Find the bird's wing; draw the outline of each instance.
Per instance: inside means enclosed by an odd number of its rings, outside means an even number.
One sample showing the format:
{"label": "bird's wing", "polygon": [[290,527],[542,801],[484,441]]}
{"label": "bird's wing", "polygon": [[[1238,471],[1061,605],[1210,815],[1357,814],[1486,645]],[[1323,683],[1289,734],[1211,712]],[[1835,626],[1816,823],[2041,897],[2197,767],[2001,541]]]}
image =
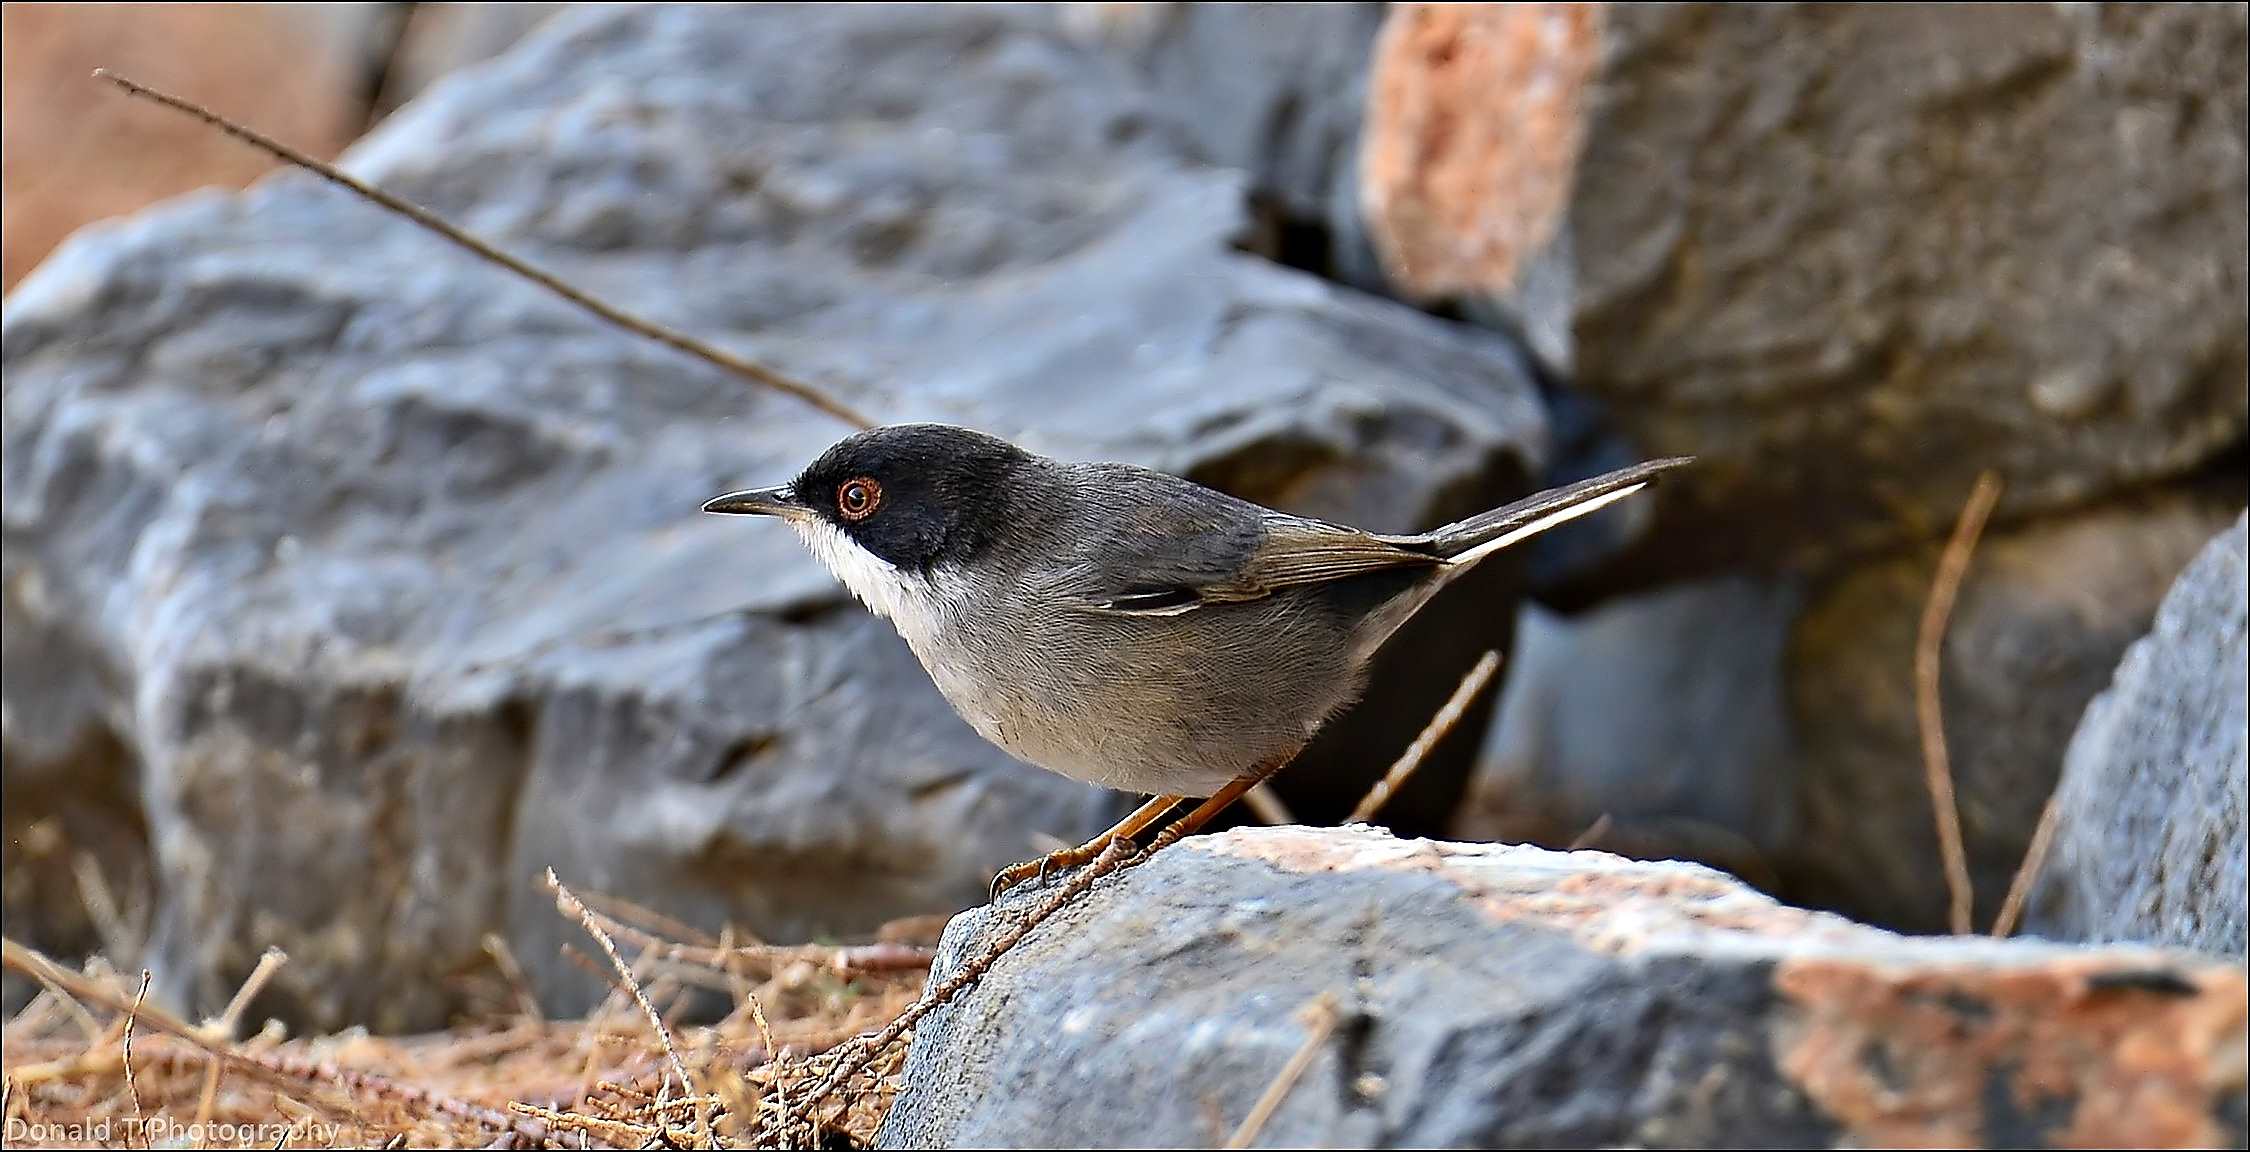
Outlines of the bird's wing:
{"label": "bird's wing", "polygon": [[1430,552],[1416,551],[1353,528],[1315,520],[1269,513],[1265,519],[1265,537],[1256,557],[1241,572],[1240,587],[1250,595],[1264,595],[1283,588],[1325,582],[1369,573],[1407,567],[1434,567],[1442,561]]}
{"label": "bird's wing", "polygon": [[1108,531],[1087,542],[1065,600],[1082,609],[1112,614],[1151,616],[1179,615],[1208,605],[1255,600],[1285,589],[1401,567],[1433,567],[1441,559],[1348,527],[1275,512],[1184,481],[1136,475],[1134,485],[1112,485],[1109,489],[1146,497],[1122,501]]}

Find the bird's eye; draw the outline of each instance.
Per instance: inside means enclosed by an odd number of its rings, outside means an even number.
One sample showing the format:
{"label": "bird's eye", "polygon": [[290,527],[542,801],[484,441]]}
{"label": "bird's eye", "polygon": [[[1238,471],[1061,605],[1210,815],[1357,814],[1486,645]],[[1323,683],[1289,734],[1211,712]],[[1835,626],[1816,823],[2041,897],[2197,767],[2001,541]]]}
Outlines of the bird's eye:
{"label": "bird's eye", "polygon": [[837,501],[840,514],[848,522],[862,521],[875,512],[881,501],[881,487],[874,479],[867,477],[856,477],[845,482],[838,488]]}

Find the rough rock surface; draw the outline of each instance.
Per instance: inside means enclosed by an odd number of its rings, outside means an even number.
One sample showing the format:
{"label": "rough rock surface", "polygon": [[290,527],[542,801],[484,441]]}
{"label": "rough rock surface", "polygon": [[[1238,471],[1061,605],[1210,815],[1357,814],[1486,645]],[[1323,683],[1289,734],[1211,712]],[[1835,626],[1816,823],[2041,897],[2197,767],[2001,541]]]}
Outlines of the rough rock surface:
{"label": "rough rock surface", "polygon": [[1490,304],[1520,326],[1536,351],[1558,367],[1571,363],[1569,238],[1563,226],[1573,197],[1591,84],[1600,55],[1603,8],[1585,4],[1398,4],[1386,21],[1375,53],[1359,169],[1359,197],[1375,250],[1397,289],[1413,298]]}
{"label": "rough rock surface", "polygon": [[1564,846],[1579,842],[1635,858],[1682,858],[1708,863],[1770,889],[1779,882],[1767,861],[1792,830],[1798,760],[1789,743],[1786,642],[1802,598],[1792,583],[1730,579],[1668,588],[1567,618],[1527,606],[1520,621],[1513,668],[1471,797],[1453,833],[1457,838]]}
{"label": "rough rock surface", "polygon": [[1378,3],[1210,5],[1155,3],[1064,6],[1059,19],[1073,35],[1101,45],[1148,80],[1153,110],[1205,161],[1242,170],[1287,218],[1357,230],[1352,157],[1358,144],[1369,54],[1386,8]]}
{"label": "rough rock surface", "polygon": [[[1781,895],[1902,931],[1942,931],[1947,903],[1914,702],[1914,645],[1937,557],[1934,550],[1861,564],[1826,580],[1736,578],[1665,587],[1561,620],[1540,612],[1525,626],[1482,770],[1455,833],[1463,837],[1568,846],[1599,827],[1588,845],[1638,858],[1687,858],[1714,865]],[[2233,494],[2193,490],[2152,494],[2031,525],[1994,528],[1976,551],[1948,632],[1940,678],[1951,764],[1981,924],[1990,921],[2019,865],[2081,715],[2131,642],[2145,631],[2177,573],[2241,505]]]}
{"label": "rough rock surface", "polygon": [[[1575,188],[1557,238],[1570,267],[1556,314],[1522,317],[1526,330],[1568,329],[1574,378],[1648,454],[1697,453],[1702,466],[1660,495],[1658,526],[1605,573],[1611,588],[1760,563],[1807,563],[1905,539],[1943,535],[1980,469],[1998,468],[2009,482],[2001,516],[2056,509],[2194,468],[2243,439],[2246,419],[2246,261],[2250,261],[2250,98],[2243,66],[2250,21],[2241,5],[1987,7],[1618,5],[1607,10],[1572,176],[1565,78],[1517,96],[1492,91],[1541,40],[1538,14],[1512,10],[1476,16],[1401,5],[1386,28],[1365,128],[1374,232],[1400,283],[1505,298],[1527,295],[1526,272],[1548,262],[1520,250],[1542,213],[1525,208],[1524,189]],[[1495,100],[1541,100],[1538,114],[1490,115]],[[1533,56],[1560,73],[1567,52]]]}
{"label": "rough rock surface", "polygon": [[[1395,840],[1371,829],[1237,830],[1191,841],[1101,885],[1007,954],[968,992],[917,1028],[900,1097],[877,1139],[884,1146],[1214,1146],[1229,1136],[1307,1038],[1301,1009],[1327,995],[1343,1016],[1260,1133],[1259,1146],[2238,1146],[2244,1142],[2246,977],[2241,966],[2137,947],[2092,950],[2021,941],[1907,939],[1777,904],[1712,871],[1681,864],[1634,864],[1601,854]],[[955,919],[933,978],[943,978],[1033,893]]]}
{"label": "rough rock surface", "polygon": [[[2087,702],[2101,690],[2126,647],[2145,632],[2181,568],[2241,509],[2238,499],[2171,494],[2139,498],[2033,525],[1989,531],[1972,558],[1942,648],[1941,695],[1951,772],[1974,889],[1977,925],[1989,924],[2019,866]],[[1785,877],[1784,895],[1899,930],[1942,931],[1947,901],[1914,704],[1914,648],[1936,561],[1934,548],[1919,555],[1867,564],[1811,590],[1789,638],[1784,680],[1796,775],[1797,824],[1771,864]]]}
{"label": "rough rock surface", "polygon": [[2030,930],[2064,939],[2149,941],[2244,958],[2249,889],[2246,834],[2249,780],[2250,672],[2250,544],[2244,519],[2210,542],[2167,595],[2152,632],[2129,650],[2109,688],[2087,708],[2064,763],[2055,837],[2033,898]]}
{"label": "rough rock surface", "polygon": [[[309,1025],[440,1023],[462,972],[483,969],[482,934],[501,928],[554,1009],[580,1006],[600,989],[557,955],[574,934],[531,883],[541,870],[708,925],[729,918],[777,940],[866,930],[890,916],[972,904],[993,868],[1097,827],[1115,799],[1009,761],[953,717],[889,627],[855,608],[783,528],[695,515],[713,491],[787,476],[844,429],[809,410],[614,331],[323,185],[285,177],[238,197],[205,196],[80,236],[9,298],[5,315],[5,550],[9,652],[36,628],[44,674],[5,679],[8,780],[89,770],[77,750],[123,749],[150,829],[161,909],[154,963],[175,1002],[212,1007],[272,944],[292,956],[263,1010]],[[1064,40],[1043,12],[757,8],[580,10],[404,110],[353,155],[354,169],[630,307],[815,378],[880,420],[942,419],[980,426],[1057,455],[1133,460],[1379,529],[1412,527],[1506,498],[1542,466],[1544,422],[1509,344],[1233,251],[1246,216],[1239,176],[1193,162],[1161,137],[1128,70]],[[1372,776],[1441,701],[1456,675],[1435,673],[1322,738],[1329,760]],[[1506,570],[1440,637],[1468,660],[1508,634]]]}
{"label": "rough rock surface", "polygon": [[478,2],[416,6],[407,11],[379,98],[385,113],[416,97],[448,75],[500,55],[568,5],[556,3],[502,2]]}

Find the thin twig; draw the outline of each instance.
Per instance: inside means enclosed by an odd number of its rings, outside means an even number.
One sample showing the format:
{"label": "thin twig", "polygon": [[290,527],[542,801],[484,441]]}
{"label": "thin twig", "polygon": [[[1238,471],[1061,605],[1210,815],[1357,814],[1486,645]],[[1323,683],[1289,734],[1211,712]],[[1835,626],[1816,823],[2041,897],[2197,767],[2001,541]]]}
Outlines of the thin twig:
{"label": "thin twig", "polygon": [[1264,781],[1244,794],[1243,803],[1265,824],[1272,826],[1287,825],[1296,823],[1295,817],[1270,786],[1271,781]]}
{"label": "thin twig", "polygon": [[269,947],[261,955],[252,972],[239,986],[219,1018],[209,1026],[215,1028],[224,1039],[232,1039],[237,1036],[242,1016],[273,975],[287,962],[287,954],[278,948]]}
{"label": "thin twig", "polygon": [[[59,1006],[80,1030],[88,1047],[101,1044],[104,1039],[103,1029],[78,999],[69,994],[67,985],[57,983],[49,970],[19,969],[41,984],[51,1003]],[[80,980],[86,979],[77,973],[49,962],[51,972]]]}
{"label": "thin twig", "polygon": [[215,1111],[219,1084],[224,1066],[218,1058],[206,1056],[205,1073],[200,1092],[192,1128],[199,1133],[208,1133],[208,1124]]}
{"label": "thin twig", "polygon": [[1590,848],[1599,842],[1612,826],[1612,816],[1607,812],[1603,812],[1568,844],[1567,851],[1577,851]]}
{"label": "thin twig", "polygon": [[1365,795],[1347,818],[1346,823],[1363,823],[1373,818],[1415,771],[1430,752],[1458,722],[1470,704],[1491,681],[1500,664],[1498,651],[1487,651],[1462,679],[1451,696],[1386,773]]}
{"label": "thin twig", "polygon": [[1950,900],[1949,923],[1954,934],[1964,935],[1973,931],[1973,895],[1944,732],[1940,688],[1942,646],[1950,616],[1981,531],[2002,490],[1997,474],[1987,471],[1980,475],[1939,562],[1917,636],[1914,667],[1916,709],[1927,780]]}
{"label": "thin twig", "polygon": [[125,1017],[121,1040],[121,1059],[125,1081],[133,1108],[137,1130],[142,1134],[144,1146],[149,1146],[147,1121],[138,1089],[132,1058],[132,1044],[135,1021],[146,999],[152,979],[152,972],[143,968],[137,992]]}
{"label": "thin twig", "polygon": [[902,971],[928,967],[935,952],[930,948],[887,942],[850,946],[757,944],[708,947],[669,940],[590,908],[588,913],[616,938],[629,941],[653,959],[724,971],[735,960],[762,961],[776,965],[802,960],[812,962],[842,975],[860,972]]}
{"label": "thin twig", "polygon": [[595,1139],[619,1141],[619,1146],[628,1147],[653,1146],[663,1135],[655,1126],[561,1111],[523,1102],[512,1102],[507,1105],[510,1111],[522,1117],[528,1117],[559,1130],[574,1130]]}
{"label": "thin twig", "polygon": [[789,394],[856,428],[868,428],[872,421],[811,385],[600,300],[553,275],[466,232],[424,208],[349,175],[339,169],[185,99],[151,88],[104,68],[92,74],[137,97],[144,98],[194,118],[281,161],[310,172],[420,226],[458,246],[529,281],[617,327],[703,361],[743,379]]}
{"label": "thin twig", "polygon": [[[64,966],[34,949],[0,936],[0,966],[14,969],[53,989],[57,994],[73,1001],[92,1001],[119,1013],[130,1010],[130,1001],[95,979]],[[198,1030],[156,1006],[144,1006],[140,1018],[163,1031],[183,1033],[192,1040],[204,1040]],[[100,1042],[97,1024],[95,1042]]]}
{"label": "thin twig", "polygon": [[[245,1052],[152,1004],[143,1004],[137,1014],[138,1021],[188,1044],[219,1061],[267,1081],[289,1087],[335,1083],[350,1091],[360,1091],[418,1104],[540,1144],[549,1137],[545,1129],[504,1113],[397,1080],[328,1063],[294,1059],[274,1054]],[[59,989],[68,997],[90,1001],[120,1014],[132,1011],[130,1000],[102,983],[66,968],[36,950],[0,936],[0,963]]]}
{"label": "thin twig", "polygon": [[497,933],[487,932],[482,939],[483,948],[493,960],[503,979],[509,986],[516,1001],[518,1013],[535,1024],[544,1023],[544,1016],[536,997],[531,991],[523,971],[503,937]]}
{"label": "thin twig", "polygon": [[1105,877],[1144,857],[1123,840],[1112,840],[1094,862],[1085,867],[949,977],[927,989],[917,1001],[872,1036],[857,1038],[812,1088],[808,1097],[796,1106],[808,1124],[814,1122],[812,1110],[928,1014],[947,1003],[977,981],[997,960],[1045,921]]}
{"label": "thin twig", "polygon": [[1323,992],[1307,1005],[1302,1014],[1308,1023],[1308,1033],[1300,1046],[1255,1103],[1252,1109],[1222,1147],[1229,1149],[1247,1149],[1288,1096],[1327,1040],[1340,1018],[1332,992]]}
{"label": "thin twig", "polygon": [[141,933],[129,928],[101,871],[98,861],[91,852],[79,852],[73,857],[72,866],[80,891],[82,904],[108,956],[120,961],[139,954]]}
{"label": "thin twig", "polygon": [[589,892],[580,897],[587,906],[610,923],[638,928],[652,935],[667,935],[678,940],[705,946],[715,946],[717,941],[695,926],[621,897],[610,894]]}
{"label": "thin twig", "polygon": [[[743,1001],[747,1006],[769,1059],[772,1054],[779,1051],[770,1026],[755,992],[746,990],[743,994]],[[788,1107],[785,1084],[776,1078],[774,1085],[776,1107],[786,1114]]]}
{"label": "thin twig", "polygon": [[[692,1097],[698,1093],[674,1044],[669,1030],[643,991],[631,970],[622,960],[611,937],[596,920],[595,915],[559,881],[553,870],[548,869],[543,881],[555,898],[558,910],[577,921],[593,938],[609,959],[656,1034],[673,1074],[679,1081],[683,1096]],[[699,1112],[699,1134],[708,1148],[712,1143],[708,1112]]]}
{"label": "thin twig", "polygon": [[2047,799],[2029,844],[1992,927],[1991,934],[1996,938],[2005,938],[2015,931],[2034,883],[2042,867],[2059,819],[2061,790],[2059,784]]}

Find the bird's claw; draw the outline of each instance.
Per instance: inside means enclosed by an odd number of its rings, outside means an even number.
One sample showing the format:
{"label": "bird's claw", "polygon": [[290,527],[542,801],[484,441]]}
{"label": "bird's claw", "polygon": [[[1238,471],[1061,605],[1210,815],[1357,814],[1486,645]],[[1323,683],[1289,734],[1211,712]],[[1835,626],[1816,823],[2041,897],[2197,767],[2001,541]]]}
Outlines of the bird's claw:
{"label": "bird's claw", "polygon": [[1051,875],[1059,875],[1068,869],[1088,863],[1114,844],[1121,843],[1120,838],[1108,837],[1096,842],[1047,853],[1035,861],[1026,861],[1003,868],[992,879],[989,898],[996,901],[1008,890],[1027,880],[1043,887]]}

